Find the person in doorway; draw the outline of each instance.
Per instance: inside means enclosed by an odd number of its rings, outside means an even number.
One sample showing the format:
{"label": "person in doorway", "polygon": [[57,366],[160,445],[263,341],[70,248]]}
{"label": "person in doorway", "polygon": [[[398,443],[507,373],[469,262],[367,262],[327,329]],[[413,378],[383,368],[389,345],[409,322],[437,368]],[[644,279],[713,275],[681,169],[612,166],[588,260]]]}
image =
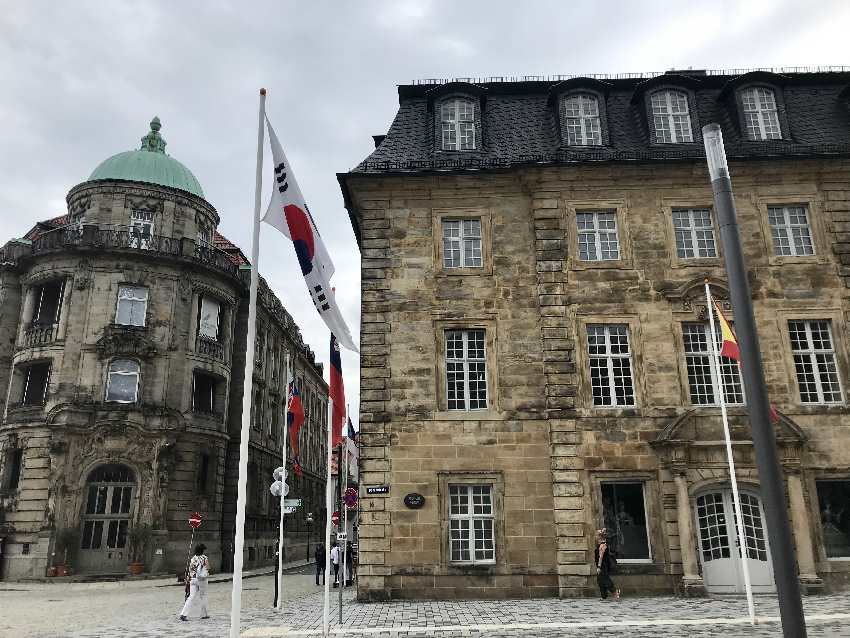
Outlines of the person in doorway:
{"label": "person in doorway", "polygon": [[355,568],[353,554],[353,545],[351,541],[346,542],[345,557],[347,573],[346,578],[346,586],[350,586],[353,582],[354,578]]}
{"label": "person in doorway", "polygon": [[326,553],[327,552],[323,543],[319,543],[314,552],[314,556],[316,567],[316,586],[320,585],[319,580],[321,574],[321,585],[325,584]]}
{"label": "person in doorway", "polygon": [[180,614],[180,621],[187,621],[188,612],[193,608],[196,603],[200,604],[201,612],[201,618],[205,619],[209,617],[208,609],[207,590],[208,579],[210,572],[208,557],[204,554],[206,547],[203,543],[196,545],[194,554],[189,563],[189,567],[187,575],[190,583],[190,595],[186,600]]}
{"label": "person in doorway", "polygon": [[611,579],[611,574],[616,563],[612,552],[609,547],[607,528],[603,528],[597,531],[597,543],[595,553],[595,561],[597,576],[597,580],[602,600],[607,599],[609,593],[613,594],[613,599],[620,600],[620,591]]}
{"label": "person in doorway", "polygon": [[332,548],[330,554],[334,572],[334,582],[333,587],[335,588],[339,586],[339,578],[340,556],[340,549],[337,541],[333,541]]}

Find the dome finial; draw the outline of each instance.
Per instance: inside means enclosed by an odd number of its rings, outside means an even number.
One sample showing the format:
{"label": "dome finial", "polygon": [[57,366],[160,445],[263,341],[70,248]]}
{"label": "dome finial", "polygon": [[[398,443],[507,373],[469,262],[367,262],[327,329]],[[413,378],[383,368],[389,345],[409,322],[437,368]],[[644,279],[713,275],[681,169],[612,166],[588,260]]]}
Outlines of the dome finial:
{"label": "dome finial", "polygon": [[141,139],[141,150],[152,152],[164,153],[166,142],[162,137],[159,132],[161,125],[159,118],[155,116],[150,123],[150,132]]}

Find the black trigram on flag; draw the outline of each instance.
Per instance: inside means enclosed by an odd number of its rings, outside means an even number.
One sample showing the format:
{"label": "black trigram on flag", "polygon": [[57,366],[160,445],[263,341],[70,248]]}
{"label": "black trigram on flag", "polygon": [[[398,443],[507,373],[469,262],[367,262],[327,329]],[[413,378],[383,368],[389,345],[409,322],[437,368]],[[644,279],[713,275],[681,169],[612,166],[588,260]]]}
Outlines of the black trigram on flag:
{"label": "black trigram on flag", "polygon": [[329,310],[330,306],[328,302],[327,297],[321,285],[315,285],[310,288],[311,296],[316,307],[320,313]]}
{"label": "black trigram on flag", "polygon": [[286,167],[284,163],[280,163],[275,169],[276,180],[278,184],[278,189],[281,194],[285,192],[289,187],[287,179]]}

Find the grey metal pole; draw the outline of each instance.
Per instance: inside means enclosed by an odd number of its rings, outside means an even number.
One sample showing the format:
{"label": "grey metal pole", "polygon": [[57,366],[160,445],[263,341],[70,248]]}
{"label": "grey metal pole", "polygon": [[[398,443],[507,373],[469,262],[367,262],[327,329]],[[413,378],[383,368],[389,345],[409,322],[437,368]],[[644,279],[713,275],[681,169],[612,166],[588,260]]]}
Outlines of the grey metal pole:
{"label": "grey metal pole", "polygon": [[[339,512],[339,521],[337,529],[339,530],[339,525],[343,524],[342,508],[344,507],[342,503],[342,494],[343,490],[342,486],[343,476],[343,447],[341,442],[339,448],[338,466],[337,505],[337,512]],[[339,624],[342,625],[343,619],[343,613],[342,609],[343,603],[343,590],[345,574],[343,573],[340,579],[338,595],[339,593]],[[337,540],[339,568],[343,567],[342,555],[343,549]]]}
{"label": "grey metal pole", "polygon": [[770,410],[745,263],[737,224],[735,207],[720,126],[716,124],[709,124],[702,129],[729,284],[731,299],[735,315],[735,329],[741,356],[741,365],[747,397],[747,404],[766,520],[783,633],[786,638],[805,638],[807,634],[791,533],[775,436],[769,417]]}

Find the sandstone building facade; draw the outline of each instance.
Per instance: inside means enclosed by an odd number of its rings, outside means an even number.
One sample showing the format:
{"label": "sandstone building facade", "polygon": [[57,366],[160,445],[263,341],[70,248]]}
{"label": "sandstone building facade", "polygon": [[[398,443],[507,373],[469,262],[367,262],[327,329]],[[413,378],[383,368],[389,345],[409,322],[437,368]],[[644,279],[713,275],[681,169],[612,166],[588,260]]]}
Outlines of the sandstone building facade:
{"label": "sandstone building facade", "polygon": [[[433,81],[399,87],[399,110],[387,134],[375,137],[376,149],[362,164],[338,177],[362,254],[361,453],[360,598],[578,596],[595,592],[594,531],[604,526],[613,532],[620,565],[618,583],[626,590],[690,593],[742,591],[717,391],[721,384],[730,408],[734,454],[742,490],[749,566],[757,592],[774,588],[740,370],[726,359],[718,372],[710,365],[704,279],[733,320],[700,127],[720,122],[726,143],[770,395],[781,417],[776,427],[801,581],[808,591],[843,587],[850,572],[850,417],[847,406],[850,231],[850,72],[713,73],[686,71],[648,77]],[[425,497],[419,509],[404,503],[411,492]],[[369,495],[365,488],[386,485],[388,493]]]}
{"label": "sandstone building facade", "polygon": [[[188,169],[165,153],[158,118],[138,149],[106,159],[87,180],[69,191],[67,214],[35,225],[25,236],[0,248],[0,410],[0,576],[7,579],[43,577],[50,567],[63,561],[66,544],[74,572],[105,573],[126,572],[133,530],[149,525],[150,535],[142,556],[147,572],[182,572],[190,534],[187,517],[197,510],[204,520],[194,539],[203,541],[217,571],[232,564],[250,265],[240,250],[217,232],[219,216]],[[319,365],[291,317],[262,279],[258,297],[257,357],[254,373],[245,554],[246,567],[272,563],[280,512],[268,491],[272,470],[280,465],[285,419],[285,355],[289,352],[307,415],[300,437],[304,475],[291,481],[291,495],[304,498],[303,507],[287,519],[285,552],[306,557],[310,534],[320,537],[326,467],[323,436],[328,390]],[[317,519],[311,527],[305,522],[308,511]]]}

